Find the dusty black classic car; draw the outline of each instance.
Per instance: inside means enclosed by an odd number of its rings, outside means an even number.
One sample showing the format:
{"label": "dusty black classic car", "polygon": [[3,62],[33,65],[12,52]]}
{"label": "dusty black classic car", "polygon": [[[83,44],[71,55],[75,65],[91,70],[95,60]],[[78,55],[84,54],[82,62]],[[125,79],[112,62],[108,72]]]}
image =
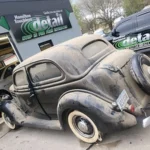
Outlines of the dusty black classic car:
{"label": "dusty black classic car", "polygon": [[[5,122],[12,130],[20,126],[29,126],[43,128],[60,130],[64,129],[66,124],[68,124],[75,135],[81,140],[88,143],[93,143],[98,140],[102,140],[103,135],[110,132],[118,129],[127,128],[136,125],[137,121],[136,116],[146,114],[146,108],[150,98],[150,68],[148,67],[150,64],[150,59],[146,56],[142,54],[136,54],[130,50],[118,51],[108,42],[104,39],[94,35],[89,36],[82,36],[53,47],[26,60],[15,68],[13,74],[13,84],[10,89],[13,99],[7,95],[3,96],[3,100],[0,104],[0,109]],[[148,117],[145,123],[144,121],[145,127],[149,121]]]}

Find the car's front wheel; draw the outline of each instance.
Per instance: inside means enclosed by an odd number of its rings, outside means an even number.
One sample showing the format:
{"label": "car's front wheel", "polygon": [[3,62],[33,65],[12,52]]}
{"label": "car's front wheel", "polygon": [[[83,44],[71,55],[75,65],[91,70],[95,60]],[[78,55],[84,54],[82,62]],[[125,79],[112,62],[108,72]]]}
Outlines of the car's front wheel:
{"label": "car's front wheel", "polygon": [[0,124],[2,124],[3,123],[2,114],[0,111]]}
{"label": "car's front wheel", "polygon": [[94,122],[89,116],[82,112],[76,110],[72,112],[68,115],[68,123],[70,128],[77,138],[78,138],[83,141],[87,143],[94,143],[98,141],[99,140],[101,141],[102,140],[101,135],[102,137],[102,134],[98,129],[97,125]]}
{"label": "car's front wheel", "polygon": [[14,124],[16,123],[13,123],[9,117],[10,116],[8,116],[4,113],[2,111],[2,118],[5,123],[10,129],[15,130],[17,127],[18,126]]}

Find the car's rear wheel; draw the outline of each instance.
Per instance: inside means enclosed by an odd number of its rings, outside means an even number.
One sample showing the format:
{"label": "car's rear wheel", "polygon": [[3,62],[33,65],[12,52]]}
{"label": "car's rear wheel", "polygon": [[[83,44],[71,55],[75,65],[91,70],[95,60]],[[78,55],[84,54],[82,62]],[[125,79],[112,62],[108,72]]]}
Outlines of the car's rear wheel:
{"label": "car's rear wheel", "polygon": [[102,137],[102,133],[98,130],[98,128],[94,122],[89,116],[82,112],[76,110],[72,112],[68,115],[68,123],[70,128],[77,138],[78,138],[83,141],[87,143],[94,143],[98,141],[99,140],[101,141],[102,140],[101,135]]}
{"label": "car's rear wheel", "polygon": [[2,111],[2,118],[5,123],[9,128],[13,130],[17,128],[18,127],[14,124],[16,123],[13,123],[9,117],[10,116],[8,116],[4,113]]}

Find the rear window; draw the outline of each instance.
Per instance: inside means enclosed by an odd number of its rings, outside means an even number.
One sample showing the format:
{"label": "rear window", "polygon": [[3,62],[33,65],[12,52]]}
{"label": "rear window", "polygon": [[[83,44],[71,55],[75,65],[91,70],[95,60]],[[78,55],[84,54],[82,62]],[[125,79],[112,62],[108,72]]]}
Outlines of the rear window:
{"label": "rear window", "polygon": [[91,58],[102,52],[102,51],[108,47],[107,43],[106,43],[102,41],[98,41],[94,42],[88,45],[82,49],[82,51],[85,57],[87,58]]}

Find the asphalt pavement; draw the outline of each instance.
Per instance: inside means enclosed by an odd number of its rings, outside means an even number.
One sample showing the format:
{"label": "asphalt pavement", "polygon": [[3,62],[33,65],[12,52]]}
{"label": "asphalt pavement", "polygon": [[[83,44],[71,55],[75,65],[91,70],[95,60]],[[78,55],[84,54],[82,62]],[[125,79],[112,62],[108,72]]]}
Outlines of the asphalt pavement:
{"label": "asphalt pavement", "polygon": [[102,143],[97,143],[92,145],[84,143],[80,141],[69,131],[63,132],[65,131],[57,131],[38,129],[23,127],[18,130],[14,131],[13,130],[9,132],[9,129],[3,124],[1,125],[0,126],[0,150],[150,150],[150,141],[149,143],[150,135],[150,127],[143,129],[140,124],[130,129],[129,129],[109,135],[107,135],[104,139]]}

